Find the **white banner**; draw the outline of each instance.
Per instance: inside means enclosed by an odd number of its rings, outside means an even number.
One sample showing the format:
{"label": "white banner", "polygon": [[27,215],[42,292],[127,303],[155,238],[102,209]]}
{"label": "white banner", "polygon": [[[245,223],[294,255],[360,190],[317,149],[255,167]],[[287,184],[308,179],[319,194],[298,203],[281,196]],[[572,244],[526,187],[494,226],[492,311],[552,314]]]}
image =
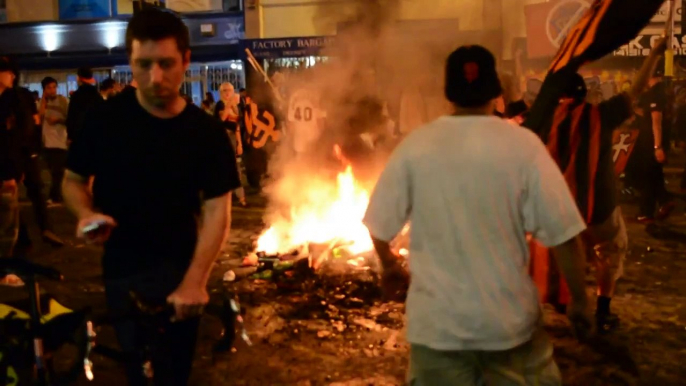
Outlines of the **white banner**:
{"label": "white banner", "polygon": [[[648,56],[651,49],[661,37],[661,34],[655,34],[653,35],[640,35],[638,36],[626,45],[622,46],[612,54],[615,56]],[[672,41],[672,47],[675,51],[675,55],[680,56],[686,56],[686,35],[676,35]]]}

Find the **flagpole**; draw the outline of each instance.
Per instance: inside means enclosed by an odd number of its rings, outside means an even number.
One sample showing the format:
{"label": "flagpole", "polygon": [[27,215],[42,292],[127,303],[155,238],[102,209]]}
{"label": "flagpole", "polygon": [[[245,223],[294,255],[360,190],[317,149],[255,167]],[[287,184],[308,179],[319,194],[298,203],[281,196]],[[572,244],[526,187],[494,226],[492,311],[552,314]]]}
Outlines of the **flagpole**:
{"label": "flagpole", "polygon": [[672,43],[675,37],[674,30],[674,24],[676,8],[676,0],[670,0],[670,14],[667,21],[666,26],[666,30],[667,48],[665,52],[665,77],[668,82],[671,82],[674,76],[674,60],[675,54]]}
{"label": "flagpole", "polygon": [[[670,13],[666,25],[666,32],[665,36],[667,40],[667,47],[664,56],[665,61],[664,76],[664,81],[667,103],[666,109],[663,113],[669,122],[671,122],[674,115],[674,98],[675,98],[673,85],[675,73],[674,72],[675,53],[673,44],[675,37],[674,31],[676,8],[676,0],[670,0]],[[666,152],[670,149],[671,145],[667,144]],[[663,139],[664,137],[664,130],[667,128],[663,128]]]}

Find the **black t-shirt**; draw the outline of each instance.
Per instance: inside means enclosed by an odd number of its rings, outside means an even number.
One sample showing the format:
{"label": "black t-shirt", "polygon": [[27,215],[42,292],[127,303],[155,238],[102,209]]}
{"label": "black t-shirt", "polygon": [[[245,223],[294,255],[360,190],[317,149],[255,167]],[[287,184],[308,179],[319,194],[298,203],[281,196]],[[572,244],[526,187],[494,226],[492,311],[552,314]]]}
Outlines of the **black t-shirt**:
{"label": "black t-shirt", "polygon": [[619,94],[610,99],[599,104],[599,108],[601,123],[601,129],[600,150],[598,166],[596,174],[594,197],[594,207],[591,224],[598,224],[604,222],[612,213],[618,204],[618,201],[613,156],[613,132],[632,116],[632,111],[629,97],[625,94]]}
{"label": "black t-shirt", "polygon": [[105,246],[103,265],[105,278],[116,278],[166,267],[178,270],[188,268],[197,240],[197,223],[202,201],[221,196],[240,186],[234,152],[226,132],[219,123],[196,106],[188,105],[180,115],[169,119],[162,119],[152,116],[139,105],[135,93],[125,93],[111,99],[87,113],[82,129],[70,148],[67,169],[83,176],[94,176],[94,204],[102,213],[112,216],[118,224]]}
{"label": "black t-shirt", "polygon": [[228,120],[224,121],[221,120],[221,112],[225,109],[225,105],[223,101],[219,101],[215,106],[214,115],[214,117],[218,119],[227,131],[228,130],[234,132],[237,130],[238,126],[238,122],[236,121],[232,121]]}
{"label": "black t-shirt", "polygon": [[668,103],[664,84],[662,82],[656,84],[640,97],[639,102],[639,106],[643,112],[643,116],[638,118],[640,134],[638,140],[642,145],[649,146],[652,150],[654,146],[654,136],[652,128],[652,112],[663,112],[662,129],[662,146],[667,148],[669,137],[670,122],[668,117],[665,113]]}
{"label": "black t-shirt", "polygon": [[22,171],[20,167],[22,163],[20,162],[25,139],[33,129],[35,123],[33,117],[32,103],[28,102],[23,96],[21,89],[10,88],[4,91],[0,96],[0,181],[12,179],[18,179],[22,176]]}

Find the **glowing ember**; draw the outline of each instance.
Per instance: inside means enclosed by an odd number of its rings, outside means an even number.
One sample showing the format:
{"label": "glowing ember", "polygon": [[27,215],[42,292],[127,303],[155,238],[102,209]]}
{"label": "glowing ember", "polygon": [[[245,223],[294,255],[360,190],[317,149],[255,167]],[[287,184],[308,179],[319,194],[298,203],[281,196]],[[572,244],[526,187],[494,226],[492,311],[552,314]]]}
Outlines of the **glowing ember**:
{"label": "glowing ember", "polygon": [[336,182],[314,181],[300,188],[300,194],[306,198],[298,204],[290,208],[290,217],[276,219],[271,225],[259,238],[257,242],[257,251],[269,254],[284,254],[310,244],[328,244],[330,249],[343,247],[354,256],[374,249],[367,229],[362,222],[369,200],[369,192],[356,181],[351,167],[349,165],[344,172],[338,174]]}

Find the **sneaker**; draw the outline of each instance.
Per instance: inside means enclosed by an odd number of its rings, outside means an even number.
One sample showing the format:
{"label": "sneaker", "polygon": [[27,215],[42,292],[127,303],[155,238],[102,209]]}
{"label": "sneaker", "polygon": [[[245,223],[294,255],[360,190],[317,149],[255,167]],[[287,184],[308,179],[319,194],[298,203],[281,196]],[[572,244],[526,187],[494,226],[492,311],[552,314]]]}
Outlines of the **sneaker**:
{"label": "sneaker", "polygon": [[617,315],[612,313],[604,314],[599,314],[597,312],[595,316],[596,320],[596,324],[598,333],[603,334],[609,333],[615,330],[619,327],[620,323],[620,319]]}
{"label": "sneaker", "polygon": [[0,285],[8,286],[13,287],[20,287],[24,286],[24,283],[22,279],[17,276],[13,274],[9,274],[2,278],[0,278]]}
{"label": "sneaker", "polygon": [[636,218],[637,222],[638,222],[642,224],[651,224],[655,221],[654,218],[647,216],[639,216]]}
{"label": "sneaker", "polygon": [[663,205],[659,208],[658,213],[656,217],[659,220],[664,220],[668,218],[676,207],[676,205],[675,201],[669,201]]}
{"label": "sneaker", "polygon": [[45,230],[42,234],[43,241],[53,246],[54,247],[60,247],[64,246],[64,241],[52,231],[50,230]]}

